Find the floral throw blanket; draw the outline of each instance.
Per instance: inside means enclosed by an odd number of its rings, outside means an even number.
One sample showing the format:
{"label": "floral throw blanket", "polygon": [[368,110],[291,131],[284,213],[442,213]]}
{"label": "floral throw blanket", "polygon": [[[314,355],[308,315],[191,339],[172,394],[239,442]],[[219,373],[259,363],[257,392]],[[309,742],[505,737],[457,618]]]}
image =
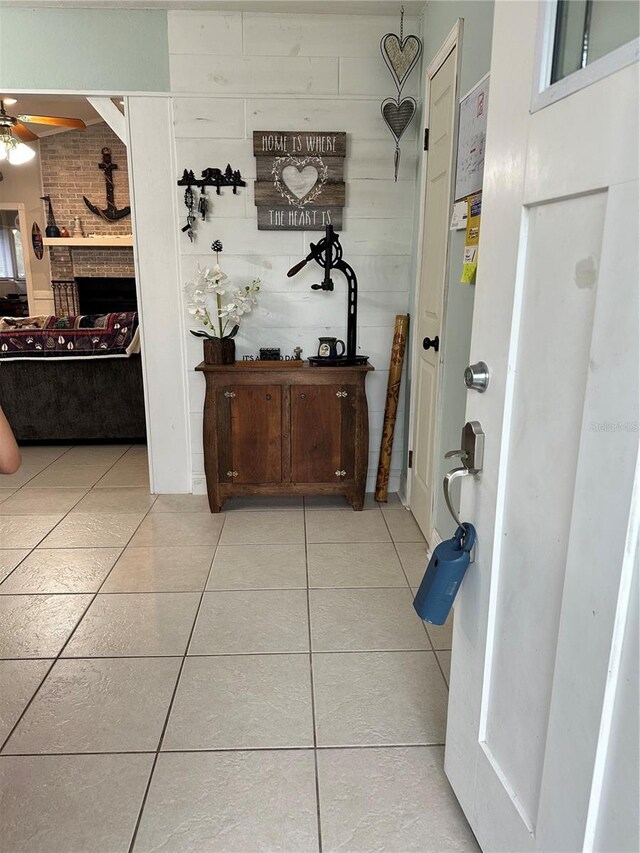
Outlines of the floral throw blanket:
{"label": "floral throw blanket", "polygon": [[0,358],[5,360],[28,359],[120,356],[125,357],[139,351],[138,317],[136,312],[114,312],[109,314],[62,317],[51,316],[23,317],[0,317]]}

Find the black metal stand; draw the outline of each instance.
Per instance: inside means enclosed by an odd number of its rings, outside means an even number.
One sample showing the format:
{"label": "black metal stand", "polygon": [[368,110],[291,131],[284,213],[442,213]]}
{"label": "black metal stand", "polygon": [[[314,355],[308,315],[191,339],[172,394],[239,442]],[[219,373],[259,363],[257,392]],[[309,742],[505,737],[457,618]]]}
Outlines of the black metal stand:
{"label": "black metal stand", "polygon": [[330,275],[332,269],[337,269],[341,271],[347,280],[348,291],[347,300],[347,341],[346,354],[337,358],[311,357],[307,360],[313,366],[350,366],[367,364],[368,356],[356,355],[357,317],[357,278],[354,270],[342,257],[342,247],[338,236],[334,231],[332,225],[327,225],[325,236],[316,244],[310,243],[310,252],[307,257],[288,271],[287,276],[292,278],[312,259],[326,270],[322,284],[315,284],[310,287],[315,290],[320,290],[334,291],[334,285]]}

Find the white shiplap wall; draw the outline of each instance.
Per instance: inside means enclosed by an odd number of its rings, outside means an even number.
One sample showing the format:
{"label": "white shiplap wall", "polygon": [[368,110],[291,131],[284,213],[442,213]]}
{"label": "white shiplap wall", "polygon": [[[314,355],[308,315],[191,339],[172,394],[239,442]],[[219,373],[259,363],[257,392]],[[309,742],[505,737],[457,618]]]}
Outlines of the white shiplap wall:
{"label": "white shiplap wall", "polygon": [[[416,180],[416,121],[404,136],[399,182],[393,183],[393,140],[380,115],[380,100],[394,94],[394,84],[379,52],[380,39],[388,31],[398,32],[398,16],[293,15],[170,11],[169,16],[171,87],[173,97],[176,175],[189,167],[197,173],[210,166],[239,168],[249,184],[234,197],[230,189],[210,194],[211,210],[207,223],[198,222],[196,240],[192,245],[184,235],[179,241],[182,283],[193,277],[197,264],[211,263],[210,243],[217,238],[225,244],[221,264],[238,286],[257,276],[263,281],[259,307],[243,325],[237,339],[237,356],[256,352],[262,346],[280,346],[283,355],[302,345],[304,357],[315,353],[318,335],[346,336],[346,285],[340,273],[335,275],[336,289],[332,294],[310,291],[310,284],[319,280],[320,270],[315,264],[290,280],[285,272],[307,253],[309,241],[319,239],[321,232],[258,232],[252,185],[256,174],[252,146],[253,130],[318,130],[347,132],[347,155],[345,163],[346,201],[341,239],[346,260],[355,268],[359,283],[359,351],[368,354],[376,370],[367,380],[370,415],[370,450],[368,491],[374,486],[385,401],[390,350],[395,314],[408,312],[413,209]],[[188,334],[187,359],[194,491],[204,491],[202,428],[204,380],[192,370],[202,357],[202,343]],[[391,490],[398,489],[402,460],[404,403],[401,399],[392,461]],[[415,70],[403,94],[418,96],[419,73]],[[405,32],[420,32],[418,19],[405,18]],[[180,216],[184,212],[182,188],[176,188]]]}

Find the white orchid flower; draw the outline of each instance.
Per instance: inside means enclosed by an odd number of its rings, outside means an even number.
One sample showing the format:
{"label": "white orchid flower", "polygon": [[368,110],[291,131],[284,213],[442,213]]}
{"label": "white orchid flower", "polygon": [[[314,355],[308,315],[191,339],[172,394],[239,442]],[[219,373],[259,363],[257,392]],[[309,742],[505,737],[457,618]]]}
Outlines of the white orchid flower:
{"label": "white orchid flower", "polygon": [[213,269],[213,273],[212,277],[218,282],[229,280],[227,274],[223,272],[218,263],[216,263]]}
{"label": "white orchid flower", "polygon": [[226,292],[226,288],[223,284],[229,277],[223,272],[217,263],[212,269],[208,267],[203,268],[198,265],[197,272],[197,278],[202,288],[208,293],[212,293],[220,296]]}
{"label": "white orchid flower", "polygon": [[218,313],[219,317],[224,320],[232,320],[236,323],[238,323],[240,318],[239,319],[238,307],[236,302],[230,302],[225,305],[221,306],[221,307]]}
{"label": "white orchid flower", "polygon": [[[257,303],[255,294],[259,292],[260,279],[256,279],[250,284],[229,293],[228,277],[217,262],[213,267],[202,267],[198,265],[195,280],[184,285],[185,301],[188,313],[197,324],[211,330],[217,337],[225,337],[231,333],[231,325],[238,325],[244,315],[248,314]],[[224,294],[228,294],[224,305],[221,298]]]}

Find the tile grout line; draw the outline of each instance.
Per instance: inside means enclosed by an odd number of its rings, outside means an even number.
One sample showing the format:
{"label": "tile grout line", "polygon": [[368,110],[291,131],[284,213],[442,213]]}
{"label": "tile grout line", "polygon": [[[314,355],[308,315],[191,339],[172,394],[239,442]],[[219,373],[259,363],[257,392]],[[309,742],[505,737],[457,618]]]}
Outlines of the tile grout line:
{"label": "tile grout line", "polygon": [[178,670],[176,680],[168,706],[163,726],[160,734],[144,792],[128,849],[128,853],[133,851],[146,805],[155,771],[160,755],[163,743],[182,675],[187,659],[190,646],[213,567],[215,556],[222,534],[226,520],[225,515],[218,537],[207,575],[205,579],[189,634]]}
{"label": "tile grout line", "polygon": [[[90,608],[94,602],[102,587],[113,570],[116,560],[104,577],[98,588],[82,612],[69,635],[58,652],[54,657],[51,665],[35,690],[33,694],[19,716],[9,733],[0,746],[0,755],[3,754],[4,749],[44,684],[56,663],[60,660],[63,653]],[[143,516],[139,523],[131,534],[123,548],[125,549],[148,514],[149,510]],[[82,595],[79,593],[70,593],[70,595]],[[65,515],[61,521],[69,514],[70,511]],[[37,546],[29,552],[30,555]]]}
{"label": "tile grout line", "polygon": [[309,575],[307,516],[306,500],[303,496],[303,516],[305,561],[306,587],[309,651],[309,663],[311,698],[313,741],[314,774],[315,780],[316,807],[318,850],[322,853],[322,831],[320,797],[320,788],[318,762],[315,699],[313,664],[313,653],[311,627],[311,619]]}
{"label": "tile grout line", "polygon": [[444,673],[444,672],[439,656],[439,652],[446,651],[452,651],[450,650],[440,650],[436,651],[434,647],[434,654],[436,662],[444,680],[446,689],[448,695],[449,691],[449,682],[447,678]]}
{"label": "tile grout line", "polygon": [[[421,653],[428,654],[451,651],[450,649],[409,648],[381,648],[322,650],[314,651],[315,655],[378,654],[388,654]],[[246,652],[192,653],[186,655],[187,658],[207,658],[264,656],[265,657],[300,656],[308,655],[309,651],[293,651],[281,652],[252,651]],[[119,660],[134,659],[162,659],[181,658],[183,655],[169,654],[157,654],[147,655],[141,654],[111,655],[66,655],[63,660],[108,660],[115,659]],[[15,657],[1,658],[2,661],[25,661],[50,660],[52,657],[42,656],[22,658]],[[101,593],[103,597],[109,593]]]}
{"label": "tile grout line", "polygon": [[[218,748],[172,749],[162,750],[161,755],[225,754],[230,753],[265,752],[311,752],[317,749],[311,746],[267,746],[265,747],[238,747]],[[406,741],[380,744],[343,744],[318,746],[317,750],[327,752],[341,750],[387,750],[412,748],[423,749],[435,749],[445,747],[445,742],[427,743],[419,743]],[[27,757],[46,758],[72,756],[143,755],[156,756],[154,750],[111,750],[99,752],[94,751],[74,752],[70,751],[62,752],[35,753],[31,752],[9,753],[0,756],[0,762],[6,758],[22,758]]]}
{"label": "tile grout line", "polygon": [[[198,593],[199,589],[186,589],[143,589],[117,590],[100,593],[104,595],[152,594],[156,595],[173,594]],[[210,589],[206,592],[219,593],[279,592],[298,591],[304,591],[307,587],[248,587],[246,588],[230,588]],[[388,585],[384,586],[341,586],[309,587],[310,590],[319,592],[332,591],[397,590],[405,590],[405,586],[397,586]],[[54,595],[92,594],[93,590],[80,590],[76,592],[69,592],[65,590],[51,592],[17,592],[7,593],[7,595],[19,596],[36,595]],[[123,546],[103,546],[103,550],[117,550]],[[81,546],[77,550],[89,549],[94,550],[96,546]],[[121,559],[122,553],[116,558],[116,563]],[[73,550],[61,548],[49,550]],[[133,546],[137,547],[154,547],[152,546]],[[0,584],[9,578],[9,574]],[[125,546],[122,551],[126,550],[129,546]]]}

